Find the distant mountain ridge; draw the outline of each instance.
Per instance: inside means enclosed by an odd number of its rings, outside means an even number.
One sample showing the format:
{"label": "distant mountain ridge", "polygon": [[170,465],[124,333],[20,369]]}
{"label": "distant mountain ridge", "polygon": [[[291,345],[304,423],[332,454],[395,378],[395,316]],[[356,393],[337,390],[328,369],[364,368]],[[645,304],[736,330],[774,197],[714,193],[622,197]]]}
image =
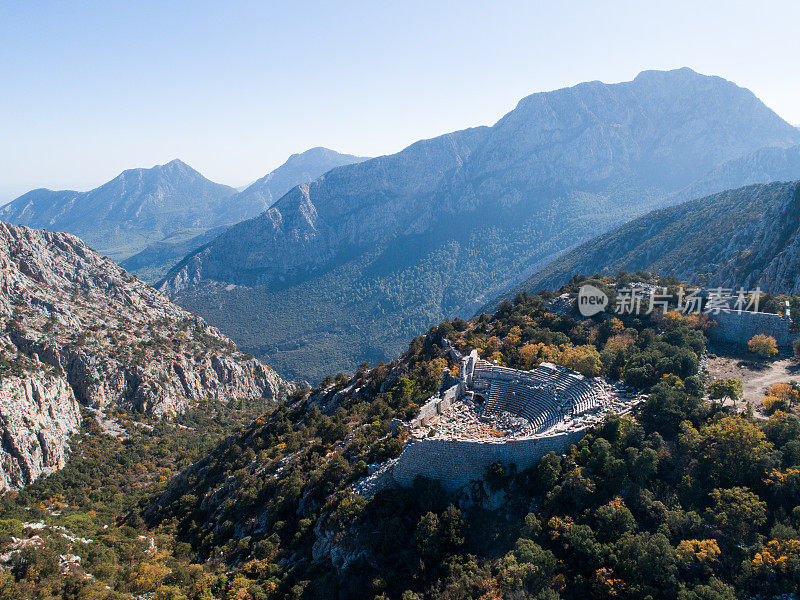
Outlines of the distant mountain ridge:
{"label": "distant mountain ridge", "polygon": [[231,201],[229,206],[232,223],[260,214],[269,208],[277,200],[297,185],[310,182],[332,169],[340,166],[362,162],[368,158],[339,153],[324,147],[316,147],[298,154],[292,154],[282,165],[241,190]]}
{"label": "distant mountain ridge", "polygon": [[528,279],[509,295],[561,285],[574,275],[615,274],[622,270],[631,272],[641,270],[674,275],[687,282],[717,287],[754,289],[757,285],[765,291],[777,294],[800,294],[800,181],[753,185],[724,192],[647,214],[579,246]]}
{"label": "distant mountain ridge", "polygon": [[230,187],[212,182],[178,159],[149,169],[128,169],[109,182],[89,192],[36,190],[27,193],[0,209],[0,220],[55,231],[64,231],[79,236],[92,247],[118,261],[126,268],[150,280],[158,279],[183,256],[207,242],[227,226],[262,213],[278,197],[296,185],[310,181],[334,167],[364,159],[318,147],[291,157],[282,165],[240,192]]}
{"label": "distant mountain ridge", "polygon": [[724,190],[730,190],[758,183],[768,183],[776,181],[791,181],[800,178],[800,145],[788,147],[767,147],[727,162],[717,167],[673,196],[676,203],[697,199]]}
{"label": "distant mountain ridge", "polygon": [[159,285],[179,303],[213,321],[248,350],[265,358],[285,373],[310,378],[366,360],[374,362],[393,356],[406,338],[448,315],[464,315],[488,293],[500,293],[558,253],[630,218],[676,201],[675,195],[716,168],[765,147],[786,147],[800,143],[800,132],[773,113],[749,91],[722,79],[683,69],[667,72],[646,71],[630,82],[608,85],[597,81],[529,96],[492,127],[478,127],[418,142],[398,153],[334,169],[310,184],[295,187],[265,213],[235,226],[181,262]]}
{"label": "distant mountain ridge", "polygon": [[27,193],[0,209],[0,220],[16,224],[71,233],[80,237],[89,245],[117,260],[123,258],[153,242],[186,231],[196,231],[208,227],[209,214],[218,211],[219,201],[235,194],[234,188],[212,182],[178,159],[148,169],[140,168],[127,170],[107,183],[88,192],[36,190]]}

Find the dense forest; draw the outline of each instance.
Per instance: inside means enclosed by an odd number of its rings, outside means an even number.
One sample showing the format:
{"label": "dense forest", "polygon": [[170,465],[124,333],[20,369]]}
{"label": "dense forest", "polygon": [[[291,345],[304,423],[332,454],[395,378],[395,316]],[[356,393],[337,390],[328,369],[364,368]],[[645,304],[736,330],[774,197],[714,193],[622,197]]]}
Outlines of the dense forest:
{"label": "dense forest", "polygon": [[[475,319],[446,321],[413,340],[400,359],[370,368],[363,364],[353,376],[327,377],[317,389],[296,391],[286,406],[209,404],[167,423],[148,422],[135,415],[119,415],[130,435],[125,440],[100,434],[90,416],[66,468],[19,493],[4,495],[0,509],[0,553],[38,535],[42,539],[15,552],[0,577],[0,598],[121,598],[266,600],[271,598],[524,599],[632,598],[727,599],[800,594],[800,421],[789,404],[764,420],[703,399],[708,382],[703,366],[709,320],[677,313],[615,316],[605,313],[586,319],[553,310],[552,298],[585,282],[577,279],[557,292],[526,293]],[[418,478],[412,489],[385,490],[368,499],[352,492],[352,486],[376,464],[398,455],[408,434],[397,422],[408,419],[437,387],[444,368],[457,369],[445,349],[444,339],[463,350],[477,348],[481,356],[515,368],[528,368],[546,359],[591,375],[606,375],[646,390],[650,395],[633,416],[608,418],[562,456],[547,454],[535,468],[519,472],[494,464],[485,474],[486,503],[446,495],[437,482]],[[639,274],[623,277],[675,288],[677,281]],[[613,279],[587,280],[614,297]],[[235,424],[265,411],[242,430]],[[22,526],[43,521],[43,530]]]}
{"label": "dense forest", "polygon": [[[516,292],[556,287],[567,281],[575,273],[594,273],[611,274],[623,270],[647,269],[664,275],[672,274],[688,282],[707,287],[744,287],[751,290],[757,286],[775,293],[796,294],[800,289],[797,283],[796,271],[789,266],[797,259],[796,236],[800,223],[800,182],[794,181],[789,183],[776,182],[730,190],[645,214],[569,251],[517,286]],[[490,308],[499,304],[500,299],[489,303]]]}

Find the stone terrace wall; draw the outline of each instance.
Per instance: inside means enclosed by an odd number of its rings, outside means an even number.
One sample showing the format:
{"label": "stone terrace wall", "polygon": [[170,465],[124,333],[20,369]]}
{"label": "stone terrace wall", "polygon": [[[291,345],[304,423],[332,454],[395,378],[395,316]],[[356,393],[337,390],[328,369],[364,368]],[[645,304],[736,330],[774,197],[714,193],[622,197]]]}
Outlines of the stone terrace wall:
{"label": "stone terrace wall", "polygon": [[407,487],[412,485],[416,475],[439,480],[447,492],[455,492],[472,481],[483,477],[487,466],[498,461],[507,467],[514,463],[519,471],[533,467],[542,456],[552,451],[562,455],[569,446],[582,438],[586,431],[582,429],[545,436],[530,438],[487,440],[465,440],[434,438],[417,438],[411,440],[393,466],[392,477],[400,486]]}
{"label": "stone terrace wall", "polygon": [[721,312],[716,315],[712,315],[713,319],[717,321],[718,325],[712,328],[709,333],[712,340],[729,343],[744,345],[756,334],[762,334],[774,337],[780,349],[788,349],[792,343],[792,337],[789,330],[791,320],[786,316],[770,313],[736,312]]}

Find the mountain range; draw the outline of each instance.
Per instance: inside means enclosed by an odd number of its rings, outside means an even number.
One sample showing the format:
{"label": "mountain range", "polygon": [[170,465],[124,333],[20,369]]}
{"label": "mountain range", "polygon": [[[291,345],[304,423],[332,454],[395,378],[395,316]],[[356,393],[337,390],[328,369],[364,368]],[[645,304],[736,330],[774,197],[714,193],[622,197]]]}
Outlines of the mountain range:
{"label": "mountain range", "polygon": [[[791,384],[764,385],[792,376],[784,361],[707,353],[706,321],[648,315],[581,318],[551,301],[582,286],[575,274],[610,276],[592,283],[610,292],[630,284],[663,285],[662,274],[709,286],[755,288],[800,295],[800,131],[784,122],[748,91],[724,80],[683,70],[641,73],[634,81],[612,85],[594,82],[525,98],[494,126],[469,129],[418,142],[396,154],[367,160],[312,148],[239,192],[209,181],[182,162],[128,171],[91,193],[35,191],[17,200],[0,219],[46,221],[48,227],[74,226],[122,260],[122,267],[75,235],[0,222],[0,598],[301,599],[625,598],[671,600],[795,597],[800,593],[799,430]],[[493,364],[489,393],[469,377],[476,355]],[[510,384],[535,366],[554,375],[546,388]],[[729,404],[706,399],[734,383],[745,396]],[[528,428],[556,413],[566,418],[537,436]],[[265,357],[284,374],[322,382],[313,388],[291,382],[260,360]],[[168,271],[155,290],[125,269],[150,277]],[[399,466],[411,464],[413,473],[433,476],[399,477]],[[457,490],[447,482],[462,470],[468,473]],[[573,389],[597,385],[591,401]],[[416,467],[445,461],[437,475]],[[552,449],[535,465],[520,460]],[[500,301],[524,290],[514,303]]]}
{"label": "mountain range", "polygon": [[149,243],[176,235],[195,234],[206,228],[225,223],[221,201],[234,195],[236,191],[231,187],[211,182],[182,161],[176,159],[164,165],[126,170],[110,181],[88,192],[36,190],[27,193],[0,209],[0,219],[10,223],[71,233],[80,237],[90,246],[116,260],[120,260],[142,249]]}
{"label": "mountain range", "polygon": [[[623,270],[632,272],[642,270],[674,275],[688,282],[714,287],[754,289],[758,285],[762,290],[775,294],[800,294],[800,181],[753,185],[728,191],[647,214],[575,248],[521,284],[513,293],[557,287],[575,275],[615,274]],[[794,173],[800,176],[800,163]]]}
{"label": "mountain range", "polygon": [[27,193],[0,209],[0,221],[71,233],[80,237],[96,250],[122,263],[125,268],[149,280],[158,279],[183,256],[212,239],[229,225],[261,213],[294,186],[314,179],[331,168],[363,159],[322,148],[313,148],[303,153],[292,155],[284,164],[239,192],[230,187],[212,182],[179,159],[147,169],[141,168],[127,170],[109,182],[89,192],[36,190]]}
{"label": "mountain range", "polygon": [[630,82],[608,85],[597,81],[527,97],[493,126],[463,130],[416,143],[398,153],[336,168],[308,184],[295,187],[261,215],[235,225],[176,265],[158,285],[178,303],[215,323],[245,349],[267,360],[282,373],[314,379],[330,371],[350,369],[362,360],[377,362],[394,356],[407,337],[448,316],[469,316],[489,299],[515,286],[561,253],[633,217],[680,201],[694,188],[708,193],[723,190],[729,180],[743,177],[736,164],[748,164],[752,177],[771,181],[782,150],[800,143],[800,132],[780,118],[749,91],[723,79],[682,69],[668,72],[646,71]]}

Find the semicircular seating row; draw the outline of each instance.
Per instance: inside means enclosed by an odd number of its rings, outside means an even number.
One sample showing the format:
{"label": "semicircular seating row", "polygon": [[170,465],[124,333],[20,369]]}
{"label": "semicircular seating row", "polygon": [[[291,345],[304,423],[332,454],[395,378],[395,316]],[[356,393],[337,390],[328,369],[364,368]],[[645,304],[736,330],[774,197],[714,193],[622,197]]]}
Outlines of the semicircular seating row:
{"label": "semicircular seating row", "polygon": [[540,433],[550,428],[566,416],[576,416],[600,406],[607,398],[606,392],[599,383],[563,367],[545,363],[530,371],[522,371],[493,365],[486,361],[479,359],[473,372],[473,388],[486,396],[486,414],[496,414],[503,411],[512,413],[529,421],[533,433]]}

